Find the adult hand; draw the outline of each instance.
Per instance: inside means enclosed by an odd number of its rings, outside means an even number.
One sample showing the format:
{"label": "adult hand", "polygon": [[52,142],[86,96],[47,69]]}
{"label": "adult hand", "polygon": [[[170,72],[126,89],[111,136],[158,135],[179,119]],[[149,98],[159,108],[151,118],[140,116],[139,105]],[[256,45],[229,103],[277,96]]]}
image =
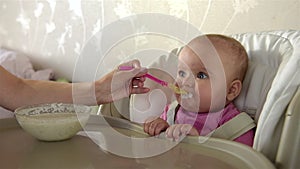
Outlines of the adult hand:
{"label": "adult hand", "polygon": [[[131,94],[138,94],[145,93],[149,92],[150,89],[145,87],[144,86],[145,77],[142,76],[147,73],[147,69],[140,66],[140,62],[137,60],[133,60],[128,62],[127,62],[120,65],[114,70],[106,75],[102,78],[97,81],[96,80],[95,86],[97,101],[97,102],[102,104],[111,102],[122,98],[127,97]],[[122,66],[132,67],[132,69],[130,70],[120,70],[118,69]]]}
{"label": "adult hand", "polygon": [[160,134],[162,131],[166,130],[169,126],[169,124],[164,120],[160,118],[156,118],[158,119],[146,121],[144,124],[144,131],[147,133],[152,136]]}

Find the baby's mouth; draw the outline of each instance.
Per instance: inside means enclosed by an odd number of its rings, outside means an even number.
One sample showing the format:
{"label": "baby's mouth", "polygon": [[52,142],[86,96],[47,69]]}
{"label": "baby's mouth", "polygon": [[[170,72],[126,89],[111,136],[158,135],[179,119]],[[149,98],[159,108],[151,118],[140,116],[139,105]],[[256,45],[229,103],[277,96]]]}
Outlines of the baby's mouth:
{"label": "baby's mouth", "polygon": [[189,92],[185,93],[187,94],[181,94],[181,98],[184,99],[189,99],[193,97],[193,94]]}

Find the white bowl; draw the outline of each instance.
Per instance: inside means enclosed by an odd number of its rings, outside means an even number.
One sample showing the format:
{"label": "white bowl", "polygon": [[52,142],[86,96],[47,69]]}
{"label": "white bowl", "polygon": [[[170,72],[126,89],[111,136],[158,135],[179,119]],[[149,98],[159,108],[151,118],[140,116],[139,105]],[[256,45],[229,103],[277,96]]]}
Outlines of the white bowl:
{"label": "white bowl", "polygon": [[91,112],[92,112],[92,108],[88,106],[82,105],[69,104],[57,103],[52,103],[50,104],[44,104],[31,106],[21,107],[15,110],[16,119],[22,128],[33,136],[40,140],[47,141],[59,141],[68,139],[75,135],[79,131],[80,131],[87,122]]}

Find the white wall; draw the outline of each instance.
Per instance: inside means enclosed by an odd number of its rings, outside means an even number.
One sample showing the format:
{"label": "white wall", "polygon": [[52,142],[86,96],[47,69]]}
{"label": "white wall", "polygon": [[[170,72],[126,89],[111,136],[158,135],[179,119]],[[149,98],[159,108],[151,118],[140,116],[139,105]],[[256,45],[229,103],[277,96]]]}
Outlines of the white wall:
{"label": "white wall", "polygon": [[[226,34],[272,30],[293,29],[300,30],[300,0],[139,0],[116,0],[114,1],[108,0],[0,0],[0,46],[9,48],[23,52],[30,56],[31,59],[37,69],[46,68],[54,68],[57,77],[64,77],[72,79],[75,66],[82,62],[83,58],[79,57],[86,44],[90,44],[90,38],[99,31],[113,23],[122,21],[122,18],[127,16],[145,13],[159,13],[177,17],[189,23],[203,33],[222,33]],[[130,55],[136,56],[143,61],[142,65],[146,65],[152,59],[150,54],[143,58],[139,54],[146,50],[152,50],[166,52],[182,43],[167,36],[161,35],[136,35],[136,36],[124,38],[111,46],[111,50],[101,56],[101,63],[93,63],[95,60],[86,63],[80,68],[81,74],[76,80],[90,80],[90,78],[101,76],[125,58]],[[111,32],[107,31],[113,39],[116,34],[123,32],[125,28],[121,27]],[[93,64],[98,65],[97,72],[90,73],[89,71],[96,71],[86,65]],[[131,25],[136,32],[143,32],[143,28]],[[89,58],[96,58],[101,54],[93,52]],[[91,76],[87,78],[83,77],[85,73]],[[98,47],[95,47],[89,51],[92,51]],[[86,68],[87,71],[82,71]]]}

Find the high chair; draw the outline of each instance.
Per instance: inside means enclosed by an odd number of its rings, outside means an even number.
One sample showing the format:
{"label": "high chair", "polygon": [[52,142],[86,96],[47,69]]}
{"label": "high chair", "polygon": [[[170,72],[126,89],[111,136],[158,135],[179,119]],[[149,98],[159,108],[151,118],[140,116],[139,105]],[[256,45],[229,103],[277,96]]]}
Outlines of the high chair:
{"label": "high chair", "polygon": [[[251,33],[235,34],[231,36],[241,42],[248,54],[249,58],[249,63],[248,70],[243,83],[243,87],[240,95],[235,101],[236,106],[243,112],[245,112],[251,116],[257,124],[253,148],[265,156],[279,169],[289,169],[300,168],[300,163],[298,160],[300,156],[300,92],[299,86],[300,82],[300,31],[290,30],[283,30],[281,31],[271,31],[255,33]],[[159,89],[162,93],[156,91],[156,97],[160,97],[159,102],[152,101],[156,99],[151,99],[151,92],[144,95],[133,95],[129,98],[126,98],[115,103],[103,105],[100,110],[101,114],[130,119],[133,121],[142,121],[149,112],[157,111],[161,113],[163,107],[161,103],[170,103],[173,97],[169,90],[158,85],[148,80],[145,85],[153,89]],[[169,56],[161,56],[161,58],[148,65],[150,73],[171,82],[176,73],[177,56],[181,49],[174,49]],[[146,107],[152,105],[143,113],[136,108],[136,103],[149,102],[149,99],[151,103],[145,103]],[[164,65],[171,63],[176,68],[165,68]],[[163,70],[168,73],[161,75],[157,69]],[[153,107],[158,107],[155,111]]]}
{"label": "high chair", "polygon": [[264,154],[268,158],[275,163],[277,168],[299,168],[300,164],[297,160],[300,156],[300,125],[299,121],[300,111],[298,106],[300,102],[299,98],[300,70],[300,31],[289,30],[287,31],[276,31],[256,33],[251,33],[232,35],[243,44],[247,51],[251,62],[244,82],[244,87],[241,94],[235,101],[236,105],[242,110],[252,115],[257,123],[257,127],[254,142],[253,148]]}

